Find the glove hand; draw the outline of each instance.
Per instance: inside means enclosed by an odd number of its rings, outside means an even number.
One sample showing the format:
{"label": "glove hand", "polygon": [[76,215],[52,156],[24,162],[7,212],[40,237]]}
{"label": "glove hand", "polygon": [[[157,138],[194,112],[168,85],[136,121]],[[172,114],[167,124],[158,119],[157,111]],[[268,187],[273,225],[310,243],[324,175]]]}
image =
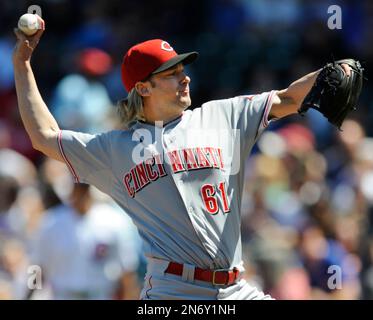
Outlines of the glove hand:
{"label": "glove hand", "polygon": [[304,99],[301,106],[298,111],[302,116],[310,108],[315,109],[321,113],[334,125],[339,129],[350,111],[355,109],[361,92],[363,79],[363,69],[358,61],[351,59],[344,59],[332,63],[328,63],[319,73],[313,86],[310,91]]}

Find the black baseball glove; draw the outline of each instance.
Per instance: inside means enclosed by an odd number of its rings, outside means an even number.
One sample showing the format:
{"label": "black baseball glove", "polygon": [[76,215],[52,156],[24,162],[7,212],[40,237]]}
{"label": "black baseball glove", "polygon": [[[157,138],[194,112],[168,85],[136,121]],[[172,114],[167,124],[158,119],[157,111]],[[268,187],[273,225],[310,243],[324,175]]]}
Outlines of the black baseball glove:
{"label": "black baseball glove", "polygon": [[[363,69],[359,61],[352,59],[345,59],[329,63],[320,71],[312,88],[303,101],[301,106],[298,111],[302,116],[310,108],[314,108],[324,115],[328,120],[331,123],[339,129],[347,115],[351,110],[355,110],[362,89],[363,77]],[[351,72],[350,76],[347,76],[341,64],[348,64],[351,68]]]}

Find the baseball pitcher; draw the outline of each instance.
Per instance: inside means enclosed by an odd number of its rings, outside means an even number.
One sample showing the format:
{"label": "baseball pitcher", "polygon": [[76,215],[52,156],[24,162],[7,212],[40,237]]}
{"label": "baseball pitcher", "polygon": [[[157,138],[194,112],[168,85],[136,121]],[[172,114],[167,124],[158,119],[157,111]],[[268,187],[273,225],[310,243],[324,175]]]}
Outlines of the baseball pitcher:
{"label": "baseball pitcher", "polygon": [[[27,37],[16,29],[17,42],[13,57],[17,95],[21,117],[34,147],[48,156],[66,163],[76,181],[93,185],[111,196],[133,219],[145,244],[144,248],[148,263],[141,299],[203,299],[207,300],[240,299],[271,299],[243,279],[244,268],[241,255],[240,210],[244,176],[244,162],[261,133],[272,121],[297,112],[304,113],[309,108],[316,108],[338,127],[351,109],[355,107],[361,88],[362,70],[358,62],[352,59],[334,62],[295,81],[286,89],[211,101],[191,110],[190,80],[183,67],[197,59],[198,52],[178,54],[170,44],[160,39],[149,40],[133,46],[124,56],[122,64],[122,81],[128,93],[128,97],[119,103],[119,113],[123,121],[123,129],[95,135],[60,129],[39,93],[30,62],[31,56],[44,30],[39,30],[33,37]],[[337,99],[339,104],[332,104]]]}

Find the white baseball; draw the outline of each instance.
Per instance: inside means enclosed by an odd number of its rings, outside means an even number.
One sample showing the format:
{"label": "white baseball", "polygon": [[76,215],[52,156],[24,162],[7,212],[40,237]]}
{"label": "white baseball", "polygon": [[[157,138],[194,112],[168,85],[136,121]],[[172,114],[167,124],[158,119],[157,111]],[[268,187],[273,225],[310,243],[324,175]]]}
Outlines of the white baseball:
{"label": "white baseball", "polygon": [[39,21],[37,15],[29,13],[25,13],[27,14],[22,15],[19,20],[18,23],[18,27],[22,32],[28,36],[31,36],[35,34],[40,28]]}

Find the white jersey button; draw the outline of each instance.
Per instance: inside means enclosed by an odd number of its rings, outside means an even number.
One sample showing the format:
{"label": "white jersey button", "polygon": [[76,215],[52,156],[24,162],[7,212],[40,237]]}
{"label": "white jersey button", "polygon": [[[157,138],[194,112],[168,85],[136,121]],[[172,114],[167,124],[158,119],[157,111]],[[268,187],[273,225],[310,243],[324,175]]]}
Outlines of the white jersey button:
{"label": "white jersey button", "polygon": [[194,211],[193,207],[189,207],[188,210],[189,213],[193,213]]}

